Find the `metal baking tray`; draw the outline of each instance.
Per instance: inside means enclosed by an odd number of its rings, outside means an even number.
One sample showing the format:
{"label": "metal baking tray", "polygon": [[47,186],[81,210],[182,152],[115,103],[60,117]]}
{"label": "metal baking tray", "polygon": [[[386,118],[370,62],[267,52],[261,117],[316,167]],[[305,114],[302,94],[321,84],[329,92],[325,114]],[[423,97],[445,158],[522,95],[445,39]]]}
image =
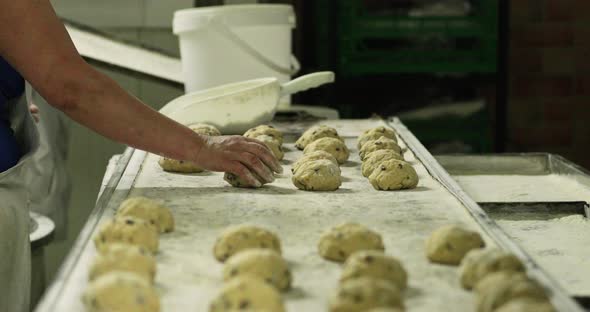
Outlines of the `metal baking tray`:
{"label": "metal baking tray", "polygon": [[[163,311],[206,311],[208,304],[221,286],[221,266],[210,253],[219,231],[232,224],[245,223],[257,224],[278,232],[284,247],[284,254],[294,273],[294,288],[284,296],[288,311],[325,311],[329,297],[336,287],[341,266],[320,258],[315,247],[322,231],[345,220],[360,222],[381,233],[388,253],[399,258],[409,272],[409,289],[404,293],[407,311],[434,311],[443,308],[450,311],[473,311],[474,296],[460,287],[457,267],[429,264],[424,255],[424,241],[436,227],[452,223],[458,223],[480,231],[487,244],[511,250],[525,262],[529,273],[545,286],[555,306],[561,311],[583,311],[517,244],[512,241],[456,183],[400,121],[394,118],[388,123],[398,132],[406,160],[413,164],[421,178],[417,189],[393,192],[375,191],[361,174],[355,139],[363,130],[385,123],[381,120],[348,120],[326,121],[321,123],[336,127],[351,149],[351,160],[342,166],[344,183],[337,192],[305,192],[297,190],[290,181],[290,164],[302,154],[289,143],[284,163],[285,173],[272,184],[258,190],[235,189],[225,184],[219,172],[188,175],[164,173],[157,167],[157,156],[129,148],[121,159],[89,220],[53,284],[35,311],[79,311],[83,309],[79,298],[87,283],[87,270],[96,252],[91,240],[99,223],[110,218],[120,202],[129,196],[141,195],[161,199],[173,210],[177,223],[176,232],[161,236],[156,285],[161,296]],[[288,134],[297,135],[314,123],[276,124]]]}
{"label": "metal baking tray", "polygon": [[588,219],[590,195],[590,174],[583,168],[558,155],[543,153],[523,154],[457,155],[436,156],[436,158],[470,196],[516,241],[546,270],[553,276],[558,278],[558,283],[571,295],[584,302],[583,298],[590,298],[590,268],[588,261],[590,257],[590,223]]}
{"label": "metal baking tray", "polygon": [[436,160],[452,175],[545,175],[550,174],[569,175],[578,181],[590,186],[590,172],[584,168],[559,155],[548,153],[506,153],[502,154],[491,154],[469,155],[464,154],[446,155],[439,155],[435,156]]}

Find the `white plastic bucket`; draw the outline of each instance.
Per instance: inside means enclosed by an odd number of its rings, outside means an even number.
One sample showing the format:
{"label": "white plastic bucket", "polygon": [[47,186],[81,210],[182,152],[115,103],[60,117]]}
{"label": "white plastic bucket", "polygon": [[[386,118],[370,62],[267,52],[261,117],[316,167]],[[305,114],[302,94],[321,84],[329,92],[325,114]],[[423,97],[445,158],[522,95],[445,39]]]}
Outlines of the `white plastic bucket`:
{"label": "white plastic bucket", "polygon": [[[293,8],[289,5],[228,5],[180,10],[175,12],[173,22],[173,31],[179,38],[180,50],[186,93],[202,90],[224,84],[265,77],[275,77],[282,83],[287,82],[298,69],[299,65],[291,53],[292,46],[291,41],[292,31],[296,22]],[[285,97],[279,107],[289,106],[289,97]]]}

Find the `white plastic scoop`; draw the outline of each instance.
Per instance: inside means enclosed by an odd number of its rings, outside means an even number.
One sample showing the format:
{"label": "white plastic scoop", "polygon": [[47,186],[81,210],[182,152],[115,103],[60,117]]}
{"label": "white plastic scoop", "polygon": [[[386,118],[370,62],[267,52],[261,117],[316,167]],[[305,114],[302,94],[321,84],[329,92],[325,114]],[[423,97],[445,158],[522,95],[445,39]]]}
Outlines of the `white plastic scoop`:
{"label": "white plastic scoop", "polygon": [[276,78],[263,78],[228,84],[184,95],[173,100],[160,109],[161,113],[185,125],[200,123],[206,123],[216,126],[223,134],[240,134],[257,125],[269,122],[275,115],[279,100],[283,96],[313,88],[334,81],[334,72],[318,72],[305,75],[281,85]]}

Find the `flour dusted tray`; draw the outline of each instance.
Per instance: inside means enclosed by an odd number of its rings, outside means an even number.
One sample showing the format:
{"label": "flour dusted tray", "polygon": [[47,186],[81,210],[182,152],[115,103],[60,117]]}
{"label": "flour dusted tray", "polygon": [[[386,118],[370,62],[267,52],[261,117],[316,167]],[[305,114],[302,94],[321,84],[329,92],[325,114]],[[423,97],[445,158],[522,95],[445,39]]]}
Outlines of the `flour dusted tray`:
{"label": "flour dusted tray", "polygon": [[566,159],[557,155],[542,153],[520,154],[456,155],[437,156],[437,160],[453,177],[470,196],[512,237],[547,271],[554,276],[559,278],[558,282],[570,294],[588,306],[590,295],[590,266],[587,265],[590,258],[590,222],[589,218],[590,188],[590,173]]}
{"label": "flour dusted tray", "polygon": [[221,274],[222,265],[212,257],[212,247],[220,231],[231,225],[245,223],[260,225],[278,233],[282,242],[284,255],[290,264],[294,277],[293,289],[284,295],[288,311],[326,311],[328,299],[336,287],[340,272],[340,265],[319,258],[316,247],[321,232],[341,222],[352,221],[361,223],[382,234],[387,253],[401,259],[409,275],[409,287],[405,293],[406,311],[474,311],[474,296],[459,286],[457,267],[429,264],[424,255],[424,241],[435,228],[451,223],[458,223],[480,231],[490,247],[496,245],[511,250],[525,260],[531,274],[547,287],[553,301],[560,311],[582,311],[538,266],[511,241],[459,187],[399,120],[395,119],[389,124],[398,131],[405,158],[416,168],[421,182],[416,189],[390,192],[376,191],[361,174],[355,139],[363,130],[383,124],[383,120],[342,120],[321,122],[337,128],[351,150],[351,160],[342,166],[343,184],[337,192],[305,192],[296,189],[291,182],[290,164],[302,154],[292,146],[293,139],[312,124],[297,123],[278,125],[289,137],[284,164],[285,173],[273,183],[257,190],[232,188],[223,181],[221,172],[189,175],[164,173],[157,164],[157,156],[130,149],[120,158],[118,166],[84,229],[53,284],[36,311],[84,311],[79,297],[87,285],[88,268],[96,254],[92,240],[98,225],[111,217],[121,201],[130,196],[145,196],[162,200],[173,210],[177,225],[175,233],[161,235],[156,284],[162,302],[162,311],[206,311],[209,303],[222,285]]}

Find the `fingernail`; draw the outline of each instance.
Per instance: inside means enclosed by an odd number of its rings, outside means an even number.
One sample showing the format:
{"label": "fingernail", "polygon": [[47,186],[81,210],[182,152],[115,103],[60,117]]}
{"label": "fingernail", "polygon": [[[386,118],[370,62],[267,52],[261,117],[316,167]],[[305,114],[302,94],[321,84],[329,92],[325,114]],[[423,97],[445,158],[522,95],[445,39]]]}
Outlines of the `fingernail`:
{"label": "fingernail", "polygon": [[279,166],[276,168],[278,168],[277,173],[283,173],[283,167],[281,165],[277,165]]}
{"label": "fingernail", "polygon": [[255,181],[254,186],[257,187],[261,187],[262,185],[259,181]]}

